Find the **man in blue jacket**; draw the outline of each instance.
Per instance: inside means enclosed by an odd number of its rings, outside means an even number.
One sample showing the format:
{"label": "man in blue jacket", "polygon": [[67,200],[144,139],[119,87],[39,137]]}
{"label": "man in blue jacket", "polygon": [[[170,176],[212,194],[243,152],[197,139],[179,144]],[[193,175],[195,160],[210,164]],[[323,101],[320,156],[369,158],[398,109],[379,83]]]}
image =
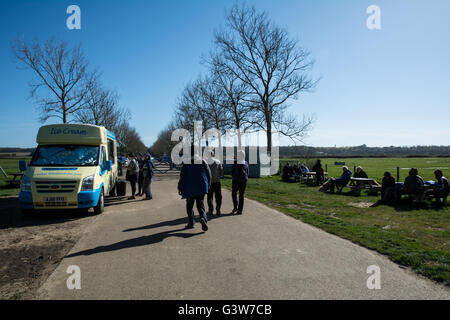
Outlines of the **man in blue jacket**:
{"label": "man in blue jacket", "polygon": [[195,203],[200,216],[200,221],[203,231],[208,231],[206,212],[205,214],[204,197],[208,193],[211,183],[211,175],[209,167],[205,160],[201,159],[198,155],[194,155],[194,148],[191,146],[191,155],[192,155],[190,163],[183,163],[178,184],[178,190],[180,195],[182,195],[182,199],[186,199],[186,207],[188,218],[188,223],[186,228],[190,229],[194,227],[194,214],[193,207]]}

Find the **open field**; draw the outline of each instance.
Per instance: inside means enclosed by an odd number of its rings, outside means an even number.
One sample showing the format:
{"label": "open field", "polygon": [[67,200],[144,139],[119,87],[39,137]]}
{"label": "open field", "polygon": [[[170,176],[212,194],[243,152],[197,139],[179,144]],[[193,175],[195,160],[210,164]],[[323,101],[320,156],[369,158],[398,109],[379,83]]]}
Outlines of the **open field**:
{"label": "open field", "polygon": [[[378,200],[379,196],[369,196],[363,191],[361,196],[353,196],[345,188],[342,194],[326,194],[318,192],[318,187],[310,187],[300,183],[283,183],[278,176],[249,180],[246,196],[312,225],[388,256],[392,261],[409,268],[436,281],[450,285],[450,206],[440,206],[429,203],[418,204],[405,201],[394,206],[380,206],[373,208],[368,207]],[[331,176],[338,176],[341,171],[340,166],[335,166],[334,161],[344,162],[353,170],[353,165],[361,165],[370,176],[380,181],[384,171],[389,170],[396,173],[396,166],[401,168],[401,181],[406,176],[408,167],[419,167],[419,172],[425,180],[432,180],[434,168],[443,168],[444,173],[450,173],[450,158],[387,158],[385,159],[324,159],[323,163],[328,165],[328,170]],[[231,180],[227,178],[222,181],[224,186],[231,187]]]}

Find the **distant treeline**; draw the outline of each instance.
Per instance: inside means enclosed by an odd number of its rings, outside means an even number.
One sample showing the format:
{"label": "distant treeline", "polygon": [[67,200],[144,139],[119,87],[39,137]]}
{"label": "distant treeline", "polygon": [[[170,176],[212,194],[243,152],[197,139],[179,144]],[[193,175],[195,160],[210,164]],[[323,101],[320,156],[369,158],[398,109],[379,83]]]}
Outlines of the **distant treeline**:
{"label": "distant treeline", "polygon": [[422,146],[400,147],[393,146],[387,147],[367,147],[365,144],[360,146],[348,147],[318,147],[296,146],[280,146],[279,151],[280,157],[289,158],[299,157],[302,158],[319,157],[323,158],[330,157],[336,158],[361,157],[450,157],[450,146]]}

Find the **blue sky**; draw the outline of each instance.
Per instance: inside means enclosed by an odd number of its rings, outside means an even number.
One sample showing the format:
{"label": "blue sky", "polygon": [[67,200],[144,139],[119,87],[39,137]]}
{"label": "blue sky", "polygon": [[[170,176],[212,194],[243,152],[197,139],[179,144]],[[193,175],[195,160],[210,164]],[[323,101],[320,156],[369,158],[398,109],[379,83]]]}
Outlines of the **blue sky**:
{"label": "blue sky", "polygon": [[[388,1],[374,0],[256,0],[246,2],[268,11],[272,19],[289,30],[290,34],[311,52],[316,61],[312,74],[322,78],[314,92],[301,95],[299,100],[290,102],[290,111],[299,115],[304,113],[316,115],[316,123],[305,144],[315,146],[345,146],[366,144],[370,146],[413,145],[450,145],[450,0],[392,0]],[[0,146],[34,147],[37,130],[41,125],[34,102],[28,99],[29,91],[28,83],[34,76],[31,72],[18,69],[10,49],[10,42],[19,34],[30,40],[36,37],[42,41],[53,36],[75,43],[81,42],[85,54],[93,67],[101,69],[103,84],[121,94],[120,103],[132,111],[131,124],[136,127],[147,145],[151,145],[160,130],[170,121],[177,98],[184,85],[206,69],[200,63],[200,57],[212,47],[213,33],[224,21],[224,10],[232,5],[234,1],[216,0],[128,1],[108,0],[35,1],[7,0],[0,3]],[[66,9],[71,3],[81,7],[81,30],[67,30],[66,25]],[[373,3],[381,8],[381,30],[367,30],[366,25],[366,8]],[[285,144],[290,144],[289,140],[281,140]]]}

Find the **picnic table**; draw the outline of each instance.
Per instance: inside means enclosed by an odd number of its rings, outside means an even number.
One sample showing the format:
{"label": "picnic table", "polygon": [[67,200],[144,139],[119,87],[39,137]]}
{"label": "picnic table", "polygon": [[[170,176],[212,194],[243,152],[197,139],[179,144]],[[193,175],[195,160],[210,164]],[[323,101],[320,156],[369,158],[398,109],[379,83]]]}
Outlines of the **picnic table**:
{"label": "picnic table", "polygon": [[[361,191],[364,190],[368,190],[369,194],[372,194],[377,195],[379,190],[381,190],[381,186],[376,180],[369,178],[351,178],[347,186],[348,187],[352,189],[353,193],[357,194],[355,195],[360,195]],[[336,186],[337,188],[338,193],[342,193],[342,189],[346,186]]]}
{"label": "picnic table", "polygon": [[[305,172],[307,173],[303,173],[301,179],[306,182],[305,183],[310,185],[314,183],[316,181],[316,177],[317,173],[315,172]],[[326,179],[328,173],[326,172],[324,172],[324,175]]]}
{"label": "picnic table", "polygon": [[[13,178],[11,179],[4,180],[11,185],[20,184],[21,180],[22,176],[23,178],[23,173],[16,173],[12,174],[9,174],[13,176]],[[19,179],[16,178],[20,177],[19,178]]]}

